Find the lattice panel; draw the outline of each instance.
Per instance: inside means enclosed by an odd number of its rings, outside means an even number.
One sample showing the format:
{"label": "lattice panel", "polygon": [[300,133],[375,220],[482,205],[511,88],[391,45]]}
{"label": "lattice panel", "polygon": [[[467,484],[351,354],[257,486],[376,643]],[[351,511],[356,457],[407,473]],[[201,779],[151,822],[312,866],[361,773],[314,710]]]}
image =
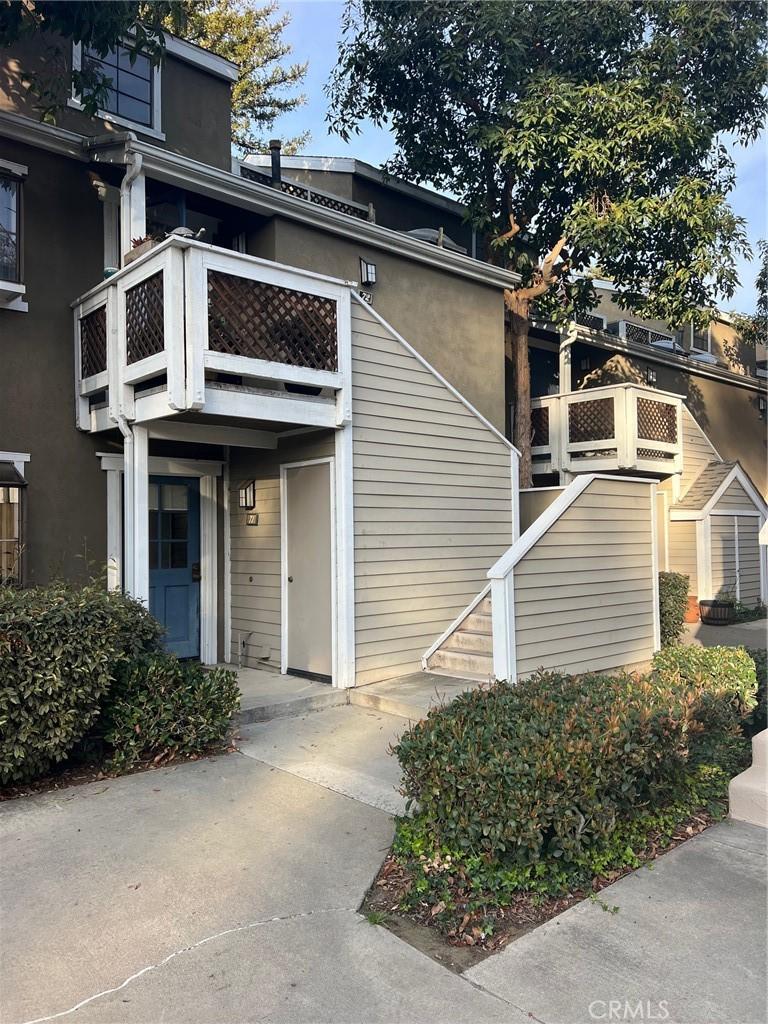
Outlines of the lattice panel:
{"label": "lattice panel", "polygon": [[[287,180],[281,180],[280,187],[283,192],[327,208],[332,209],[362,219],[367,219],[367,212],[347,203],[342,199],[316,192],[309,187]],[[271,185],[271,174],[242,166],[240,175],[261,184]]]}
{"label": "lattice panel", "polygon": [[674,453],[645,448],[637,448],[637,454],[638,458],[659,460],[669,460],[674,458]]}
{"label": "lattice panel", "polygon": [[164,330],[163,273],[160,271],[127,290],[125,295],[126,309],[126,327],[127,361],[129,365],[164,351]]}
{"label": "lattice panel", "polygon": [[571,403],[568,407],[569,440],[571,443],[586,442],[613,438],[615,434],[614,413],[614,403],[613,398],[602,398]]}
{"label": "lattice panel", "polygon": [[362,219],[367,219],[367,213],[339,199],[314,192],[311,192],[310,200],[318,205],[349,215]]}
{"label": "lattice panel", "polygon": [[659,341],[673,341],[674,339],[670,335],[654,331],[649,328],[629,322],[625,323],[625,336],[628,341],[643,344],[650,344]]}
{"label": "lattice panel", "polygon": [[208,288],[209,348],[214,351],[313,369],[334,371],[338,368],[336,302],[331,299],[215,271],[208,271]]}
{"label": "lattice panel", "polygon": [[597,315],[585,312],[581,312],[576,315],[575,322],[580,325],[593,330],[604,330],[605,326],[603,318]]}
{"label": "lattice panel", "polygon": [[80,318],[81,372],[82,378],[87,378],[107,369],[107,346],[106,307],[102,306]]}
{"label": "lattice panel", "polygon": [[637,397],[637,436],[642,439],[673,444],[677,442],[677,408],[670,404],[645,398]]}
{"label": "lattice panel", "polygon": [[549,443],[549,409],[546,407],[534,407],[531,411],[531,417],[532,439],[531,443],[533,447],[540,446],[547,446]]}

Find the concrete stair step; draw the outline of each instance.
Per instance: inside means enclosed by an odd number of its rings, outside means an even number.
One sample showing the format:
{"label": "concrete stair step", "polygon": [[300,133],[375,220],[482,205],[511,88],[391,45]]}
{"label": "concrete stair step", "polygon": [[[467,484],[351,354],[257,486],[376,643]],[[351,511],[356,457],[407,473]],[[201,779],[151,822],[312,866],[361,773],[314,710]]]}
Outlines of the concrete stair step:
{"label": "concrete stair step", "polygon": [[325,708],[348,704],[348,690],[327,687],[327,692],[300,697],[293,697],[280,700],[274,698],[251,706],[242,706],[232,719],[235,726],[267,721],[280,718],[300,716],[308,712],[321,710]]}
{"label": "concrete stair step", "polygon": [[461,624],[460,629],[483,633],[490,635],[492,634],[492,615],[489,613],[471,612]]}
{"label": "concrete stair step", "polygon": [[452,649],[446,646],[434,653],[429,659],[428,669],[444,669],[450,673],[462,676],[466,673],[471,673],[475,676],[480,676],[484,678],[490,678],[493,673],[493,661],[492,656],[478,653]]}
{"label": "concrete stair step", "polygon": [[473,631],[461,627],[449,637],[443,649],[471,652],[488,655],[492,655],[492,637],[489,633]]}

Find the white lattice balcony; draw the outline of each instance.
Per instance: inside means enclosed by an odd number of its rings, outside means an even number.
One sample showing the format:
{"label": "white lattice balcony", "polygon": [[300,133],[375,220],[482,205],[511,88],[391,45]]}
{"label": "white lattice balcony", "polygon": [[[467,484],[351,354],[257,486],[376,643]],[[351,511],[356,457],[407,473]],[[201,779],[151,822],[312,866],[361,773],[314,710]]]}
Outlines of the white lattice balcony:
{"label": "white lattice balcony", "polygon": [[616,470],[635,470],[666,475],[682,472],[682,398],[677,395],[627,383],[587,389],[582,391],[533,399],[532,405],[532,451],[535,473],[566,472],[574,473]]}
{"label": "white lattice balcony", "polygon": [[323,426],[337,426],[347,418],[350,333],[350,288],[346,283],[183,238],[172,236],[139,259],[100,284],[75,302],[75,359],[77,422],[82,430],[96,431],[112,428],[121,416],[134,423],[191,412]]}

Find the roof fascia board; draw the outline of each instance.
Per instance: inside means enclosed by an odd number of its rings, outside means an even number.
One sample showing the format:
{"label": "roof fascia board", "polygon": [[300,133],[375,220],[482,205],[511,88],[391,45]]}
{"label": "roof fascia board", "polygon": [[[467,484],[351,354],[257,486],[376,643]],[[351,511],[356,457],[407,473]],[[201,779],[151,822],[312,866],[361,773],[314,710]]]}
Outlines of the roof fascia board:
{"label": "roof fascia board", "polygon": [[[381,169],[355,158],[345,157],[325,157],[283,156],[280,162],[287,169],[315,170],[354,174],[389,188],[405,193],[419,200],[442,208],[455,215],[464,217],[466,210],[464,204],[426,188],[393,176],[386,175]],[[258,166],[270,166],[270,156],[253,155],[246,158],[245,162]]]}
{"label": "roof fascia board", "polygon": [[689,358],[653,349],[652,347],[629,343],[616,336],[603,337],[599,332],[594,332],[580,326],[575,336],[569,336],[568,343],[579,342],[645,359],[649,361],[682,369],[691,374],[723,382],[732,383],[754,391],[765,391],[765,385],[754,379],[719,368],[708,367]]}
{"label": "roof fascia board", "polygon": [[[326,232],[330,232],[418,261],[491,287],[514,288],[520,283],[519,275],[380,226],[319,206],[233,174],[189,159],[137,140],[126,142],[118,151],[119,162],[124,162],[128,151],[141,154],[145,173],[174,184],[200,191],[214,198],[270,215],[278,214]],[[105,150],[95,159],[108,161],[109,151]]]}
{"label": "roof fascia board", "polygon": [[239,70],[236,64],[214,53],[173,35],[165,34],[165,52],[180,60],[203,69],[211,74],[234,83],[238,77]]}
{"label": "roof fascia board", "polygon": [[0,135],[10,139],[86,162],[90,157],[83,152],[83,142],[86,137],[77,133],[39,122],[31,118],[10,112],[1,112],[0,117]]}

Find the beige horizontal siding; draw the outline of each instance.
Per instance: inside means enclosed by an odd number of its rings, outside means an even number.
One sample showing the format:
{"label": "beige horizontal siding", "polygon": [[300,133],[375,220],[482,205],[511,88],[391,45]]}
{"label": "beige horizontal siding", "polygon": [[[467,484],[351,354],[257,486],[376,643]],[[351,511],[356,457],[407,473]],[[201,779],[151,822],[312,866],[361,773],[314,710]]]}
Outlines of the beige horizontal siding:
{"label": "beige horizontal siding", "polygon": [[717,451],[698,426],[689,410],[683,405],[682,418],[683,463],[681,478],[681,497],[685,494],[704,468],[711,462],[720,460]]}
{"label": "beige horizontal siding", "polygon": [[759,522],[758,517],[738,516],[737,520],[738,526],[739,563],[740,599],[743,604],[754,607],[760,600],[760,569]]}
{"label": "beige horizontal siding", "polygon": [[[265,661],[278,668],[280,664],[281,619],[280,482],[280,464],[331,456],[334,452],[334,434],[324,431],[285,439],[276,450],[232,449],[230,467],[231,483],[230,506],[231,552],[232,658],[249,668]],[[256,509],[259,515],[259,526],[246,527],[246,512],[241,512],[238,505],[240,483],[252,479],[256,481]]]}
{"label": "beige horizontal siding", "polygon": [[754,503],[738,480],[733,480],[714,506],[714,511],[749,510],[754,509]]}
{"label": "beige horizontal siding", "polygon": [[712,592],[715,597],[728,595],[736,598],[736,550],[734,520],[731,516],[712,516],[711,521],[711,570]]}
{"label": "beige horizontal siding", "polygon": [[355,570],[356,681],[359,685],[419,670],[423,653],[485,585],[487,569],[512,542],[511,456],[509,447],[364,307],[353,302],[352,338]]}
{"label": "beige horizontal siding", "polygon": [[669,525],[669,567],[670,571],[689,575],[689,595],[698,596],[697,557],[696,523],[692,521],[671,521]]}
{"label": "beige horizontal siding", "polygon": [[[653,653],[654,617],[653,544],[651,489],[648,484],[600,479],[591,484],[518,562],[513,571],[517,672],[522,678],[538,668],[576,672],[632,667],[646,662]],[[602,516],[596,522],[591,513],[601,510]]]}

